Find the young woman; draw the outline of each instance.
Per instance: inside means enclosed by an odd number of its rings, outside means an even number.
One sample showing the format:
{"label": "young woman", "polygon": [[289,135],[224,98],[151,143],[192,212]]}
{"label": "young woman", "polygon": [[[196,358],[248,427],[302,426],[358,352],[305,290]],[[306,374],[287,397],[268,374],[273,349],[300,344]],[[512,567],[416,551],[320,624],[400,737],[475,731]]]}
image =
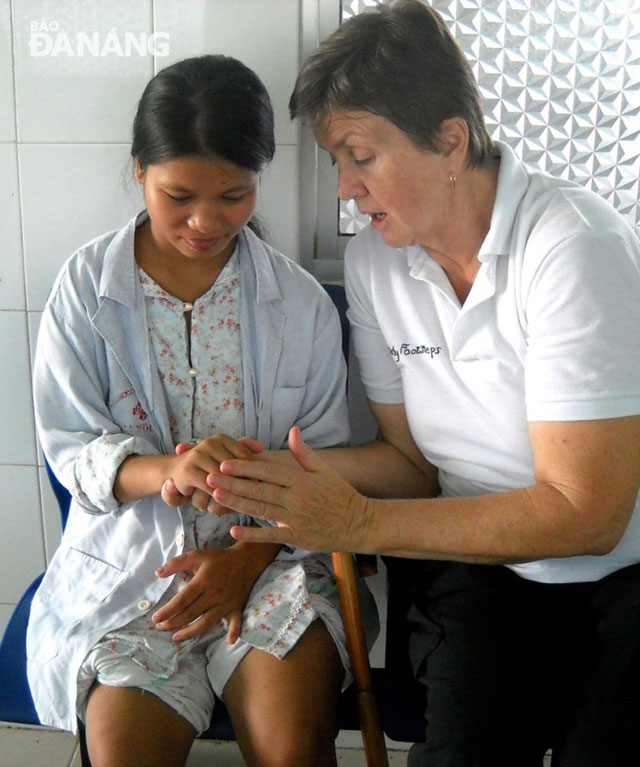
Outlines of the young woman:
{"label": "young woman", "polygon": [[[146,209],[123,228],[94,240],[69,258],[56,281],[42,318],[35,365],[35,395],[38,429],[44,453],[73,498],[67,529],[34,600],[28,634],[28,676],[42,723],[75,731],[77,716],[85,722],[92,765],[183,765],[196,735],[208,727],[216,692],[225,702],[248,765],[334,765],[335,707],[343,679],[346,654],[335,585],[328,560],[268,544],[234,543],[228,532],[243,517],[213,515],[206,477],[227,457],[248,457],[256,447],[246,434],[273,448],[282,447],[293,424],[317,447],[339,444],[348,439],[344,372],[337,315],[326,293],[307,273],[264,243],[251,229],[261,173],[274,154],[273,117],[268,95],[258,77],[240,62],[223,56],[205,56],[180,62],[156,74],[144,91],[135,117],[132,150],[136,178],[144,190]],[[184,503],[175,509],[164,503],[159,493],[167,480]]]}

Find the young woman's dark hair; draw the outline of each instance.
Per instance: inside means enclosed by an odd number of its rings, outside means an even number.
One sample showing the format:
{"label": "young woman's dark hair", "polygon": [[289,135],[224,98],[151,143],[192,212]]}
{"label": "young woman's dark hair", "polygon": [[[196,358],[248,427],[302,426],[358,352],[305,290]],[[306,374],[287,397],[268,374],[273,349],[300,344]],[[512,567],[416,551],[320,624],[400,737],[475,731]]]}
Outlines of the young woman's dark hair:
{"label": "young woman's dark hair", "polygon": [[492,155],[492,142],[486,128],[478,88],[467,59],[437,12],[418,0],[401,0],[389,6],[378,6],[377,12],[366,12],[347,20],[303,63],[289,105],[291,115],[316,125],[326,120],[335,108],[373,113],[387,119],[400,129],[418,146],[437,152],[439,128],[443,120],[453,117],[463,117],[469,128],[469,163],[470,167],[483,165]]}
{"label": "young woman's dark hair", "polygon": [[[223,55],[206,55],[180,61],[160,71],[147,85],[139,102],[134,122],[131,155],[143,168],[166,160],[187,156],[217,156],[260,174],[269,163],[275,154],[274,122],[272,106],[267,90],[257,75],[240,61]],[[258,236],[264,237],[263,227],[255,215],[248,224]]]}
{"label": "young woman's dark hair", "polygon": [[221,55],[206,55],[180,61],[160,71],[147,85],[139,102],[133,126],[132,156],[137,159],[143,170],[148,165],[187,155],[201,156],[216,155],[258,173],[272,160],[275,150],[273,111],[268,94],[262,82],[253,71],[236,59]]}

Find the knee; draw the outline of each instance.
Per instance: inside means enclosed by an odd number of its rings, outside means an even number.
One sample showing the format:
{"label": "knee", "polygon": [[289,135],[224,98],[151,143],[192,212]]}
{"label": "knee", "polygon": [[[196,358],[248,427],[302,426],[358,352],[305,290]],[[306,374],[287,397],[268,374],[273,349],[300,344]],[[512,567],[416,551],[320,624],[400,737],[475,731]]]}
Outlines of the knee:
{"label": "knee", "polygon": [[282,732],[277,733],[271,732],[269,736],[258,741],[254,739],[253,746],[254,758],[246,761],[254,767],[299,767],[303,765],[307,767],[329,767],[336,764],[335,749],[335,742],[333,733],[323,729],[305,728],[292,733]]}

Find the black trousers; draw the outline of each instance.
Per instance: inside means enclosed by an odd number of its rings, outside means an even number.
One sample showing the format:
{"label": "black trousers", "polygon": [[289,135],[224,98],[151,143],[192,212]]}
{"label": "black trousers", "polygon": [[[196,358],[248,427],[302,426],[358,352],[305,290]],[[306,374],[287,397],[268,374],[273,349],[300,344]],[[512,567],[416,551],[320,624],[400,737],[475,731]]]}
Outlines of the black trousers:
{"label": "black trousers", "polygon": [[545,751],[553,749],[553,767],[638,767],[640,763],[640,564],[625,568],[597,582],[549,585],[526,581],[504,566],[439,563],[416,563],[408,618],[411,623],[410,655],[416,677],[426,686],[426,741],[411,748],[408,767],[541,767]]}

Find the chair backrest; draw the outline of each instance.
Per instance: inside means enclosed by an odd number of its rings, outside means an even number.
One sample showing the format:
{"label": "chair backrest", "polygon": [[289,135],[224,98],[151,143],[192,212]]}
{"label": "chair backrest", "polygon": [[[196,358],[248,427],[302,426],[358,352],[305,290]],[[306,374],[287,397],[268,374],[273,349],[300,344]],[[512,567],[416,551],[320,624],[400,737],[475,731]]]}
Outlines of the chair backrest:
{"label": "chair backrest", "polygon": [[68,517],[71,500],[71,496],[69,492],[59,481],[53,472],[45,457],[45,466],[49,479],[51,487],[58,503],[62,526],[62,530],[65,529]]}
{"label": "chair backrest", "polygon": [[336,284],[323,284],[324,288],[331,298],[338,312],[340,318],[342,334],[342,348],[345,359],[348,364],[349,358],[349,324],[346,313],[347,311],[347,303],[345,290],[344,286]]}

